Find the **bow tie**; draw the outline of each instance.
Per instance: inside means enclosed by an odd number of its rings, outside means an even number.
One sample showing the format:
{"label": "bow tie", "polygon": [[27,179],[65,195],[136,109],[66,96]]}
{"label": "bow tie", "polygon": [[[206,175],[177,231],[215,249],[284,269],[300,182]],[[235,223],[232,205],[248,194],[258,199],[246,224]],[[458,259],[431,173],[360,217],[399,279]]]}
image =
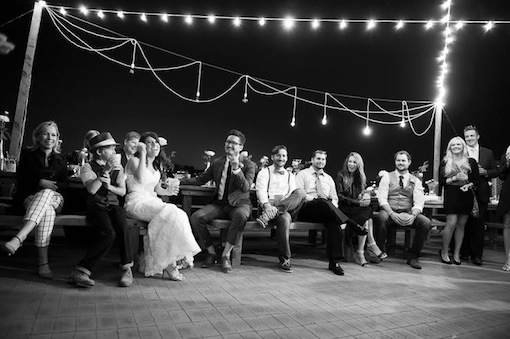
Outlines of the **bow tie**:
{"label": "bow tie", "polygon": [[281,175],[285,174],[286,170],[284,169],[279,170],[275,169],[274,172],[274,173],[279,174],[283,174]]}

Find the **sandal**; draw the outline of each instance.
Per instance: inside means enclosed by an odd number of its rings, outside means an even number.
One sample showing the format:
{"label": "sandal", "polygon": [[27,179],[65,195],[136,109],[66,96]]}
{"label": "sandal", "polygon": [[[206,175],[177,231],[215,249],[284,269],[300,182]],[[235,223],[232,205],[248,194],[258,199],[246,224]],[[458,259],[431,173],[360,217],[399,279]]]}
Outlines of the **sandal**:
{"label": "sandal", "polygon": [[360,252],[358,251],[354,253],[354,259],[356,263],[357,264],[363,267],[370,267],[368,263],[365,258],[364,253],[365,252]]}
{"label": "sandal", "polygon": [[367,243],[367,248],[370,253],[377,257],[381,259],[384,259],[388,257],[388,256],[386,253],[381,251],[375,242],[372,243],[368,244]]}
{"label": "sandal", "polygon": [[40,277],[44,279],[51,279],[53,278],[53,274],[49,266],[49,263],[38,264],[39,269],[38,270],[39,277]]}
{"label": "sandal", "polygon": [[[22,241],[18,236],[14,236],[10,241],[1,243],[0,248],[10,256],[14,254],[22,245]],[[19,240],[16,243],[15,239]]]}
{"label": "sandal", "polygon": [[169,280],[176,281],[184,281],[185,279],[183,275],[181,274],[177,268],[178,267],[175,267],[170,271],[168,268],[163,270],[162,275],[163,280],[165,277],[165,275],[168,275]]}
{"label": "sandal", "polygon": [[503,267],[502,268],[503,271],[510,272],[510,265],[509,263],[505,263]]}

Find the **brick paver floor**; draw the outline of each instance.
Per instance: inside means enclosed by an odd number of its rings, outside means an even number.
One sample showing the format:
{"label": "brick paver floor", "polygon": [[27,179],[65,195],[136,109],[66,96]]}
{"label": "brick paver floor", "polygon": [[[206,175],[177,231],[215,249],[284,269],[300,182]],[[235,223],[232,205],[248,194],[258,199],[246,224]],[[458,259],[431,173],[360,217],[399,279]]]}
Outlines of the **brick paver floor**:
{"label": "brick paver floor", "polygon": [[306,243],[305,234],[292,235],[294,273],[289,274],[278,271],[275,241],[259,233],[246,235],[242,267],[231,274],[223,274],[218,266],[210,269],[194,268],[182,271],[187,279],[183,282],[174,282],[156,277],[146,278],[137,272],[135,282],[131,288],[117,288],[119,273],[115,247],[94,274],[96,286],[89,289],[77,288],[67,282],[69,272],[86,250],[83,246],[67,243],[64,238],[55,237],[51,246],[51,264],[56,277],[52,280],[40,280],[35,273],[35,249],[29,240],[13,257],[0,256],[0,338],[302,338],[510,338],[510,274],[501,270],[504,257],[501,240],[497,249],[485,249],[484,266],[478,267],[468,262],[458,266],[440,264],[438,255],[440,239],[436,238],[427,246],[421,259],[423,270],[415,270],[406,265],[399,251],[381,263],[367,268],[351,263],[344,263],[345,276],[337,276],[328,271],[324,245],[313,246]]}

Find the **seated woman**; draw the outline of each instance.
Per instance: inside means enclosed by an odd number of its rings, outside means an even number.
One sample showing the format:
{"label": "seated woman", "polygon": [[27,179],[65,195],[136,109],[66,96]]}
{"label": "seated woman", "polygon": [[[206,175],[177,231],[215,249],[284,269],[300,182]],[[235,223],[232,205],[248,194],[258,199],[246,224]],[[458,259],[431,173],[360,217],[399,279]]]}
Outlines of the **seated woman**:
{"label": "seated woman", "polygon": [[453,263],[456,265],[461,265],[460,256],[460,250],[464,236],[464,230],[467,219],[472,210],[474,201],[474,196],[473,192],[479,181],[479,173],[477,161],[468,157],[467,146],[464,140],[459,137],[454,137],[449,142],[447,146],[446,153],[440,167],[440,185],[444,187],[444,212],[446,215],[446,225],[443,233],[442,244],[442,248],[439,252],[441,262],[445,264],[452,264],[448,254],[448,249],[453,235],[455,243],[453,254]]}
{"label": "seated woman", "polygon": [[19,164],[17,171],[17,189],[14,198],[14,209],[22,213],[26,211],[22,228],[11,240],[0,245],[1,249],[11,255],[17,251],[31,231],[35,228],[35,245],[38,249],[38,265],[39,277],[51,279],[53,275],[48,262],[48,248],[56,214],[61,211],[64,200],[61,193],[66,185],[67,177],[67,168],[65,159],[58,153],[57,149],[60,136],[57,124],[52,121],[47,121],[37,125],[32,134],[33,146],[21,152]]}
{"label": "seated woman", "polygon": [[356,263],[364,267],[368,267],[368,263],[364,255],[364,251],[365,243],[368,236],[368,242],[367,246],[370,253],[380,259],[385,259],[388,255],[380,250],[375,241],[373,234],[372,209],[369,205],[371,200],[369,194],[363,194],[366,187],[366,176],[364,170],[364,163],[361,155],[355,152],[351,152],[347,157],[344,162],[342,170],[338,172],[336,183],[339,200],[339,208],[345,215],[353,220],[359,225],[363,225],[368,231],[368,235],[358,235],[358,244],[357,251],[354,256]]}
{"label": "seated woman", "polygon": [[193,266],[193,256],[201,251],[193,235],[187,214],[173,204],[164,202],[156,195],[176,195],[178,191],[178,180],[169,178],[165,183],[166,189],[161,188],[160,155],[161,148],[158,139],[158,135],[152,132],[146,132],[141,137],[137,149],[137,154],[129,160],[126,171],[127,177],[127,195],[124,207],[129,217],[144,221],[149,222],[147,234],[144,238],[144,252],[141,257],[139,270],[147,276],[151,276],[162,273],[164,278],[167,274],[170,280],[182,281],[184,278],[178,269],[178,262],[181,261],[183,266]]}
{"label": "seated woman", "polygon": [[500,193],[500,199],[498,204],[497,211],[498,216],[503,218],[504,228],[503,233],[505,253],[505,263],[502,268],[503,272],[504,271],[510,272],[510,146],[506,149],[506,153],[502,156],[500,164],[501,164],[498,170],[499,174],[499,178],[504,181]]}

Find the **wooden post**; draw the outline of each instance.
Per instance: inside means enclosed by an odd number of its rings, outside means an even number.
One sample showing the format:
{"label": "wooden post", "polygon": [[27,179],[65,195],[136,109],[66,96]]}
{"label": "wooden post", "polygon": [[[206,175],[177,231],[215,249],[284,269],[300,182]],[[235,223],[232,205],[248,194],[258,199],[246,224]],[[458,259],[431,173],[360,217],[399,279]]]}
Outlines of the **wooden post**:
{"label": "wooden post", "polygon": [[[439,182],[439,170],[441,159],[441,138],[442,116],[442,105],[436,103],[435,109],[434,144],[434,153],[433,160],[434,158],[433,167],[433,178],[435,182]],[[436,192],[439,197],[441,192]],[[437,185],[437,190],[439,190],[439,185]]]}
{"label": "wooden post", "polygon": [[16,160],[19,160],[24,134],[30,85],[31,85],[32,70],[36,46],[39,32],[42,13],[44,2],[35,2],[25,56],[20,84],[18,94],[15,114],[13,122],[13,126],[9,151],[11,156],[15,157]]}

